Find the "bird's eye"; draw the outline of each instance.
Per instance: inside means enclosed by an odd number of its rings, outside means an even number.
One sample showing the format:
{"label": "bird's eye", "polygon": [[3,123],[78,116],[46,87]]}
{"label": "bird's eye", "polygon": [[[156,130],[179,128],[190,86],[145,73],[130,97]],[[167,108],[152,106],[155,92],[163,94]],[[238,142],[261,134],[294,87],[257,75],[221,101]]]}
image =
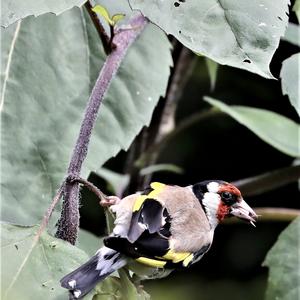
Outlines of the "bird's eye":
{"label": "bird's eye", "polygon": [[225,204],[230,205],[234,204],[237,200],[237,199],[236,195],[233,194],[229,192],[222,192],[221,195],[222,200]]}

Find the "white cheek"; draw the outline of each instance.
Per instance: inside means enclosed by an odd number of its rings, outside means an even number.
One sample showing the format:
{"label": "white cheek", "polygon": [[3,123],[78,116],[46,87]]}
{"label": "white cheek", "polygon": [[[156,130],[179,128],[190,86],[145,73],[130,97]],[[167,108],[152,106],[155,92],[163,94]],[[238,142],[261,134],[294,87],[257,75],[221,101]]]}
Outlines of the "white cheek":
{"label": "white cheek", "polygon": [[208,191],[211,193],[217,193],[219,189],[219,185],[220,187],[219,183],[215,182],[210,182],[207,186]]}
{"label": "white cheek", "polygon": [[219,204],[220,204],[220,196],[218,194],[214,193],[205,193],[204,195],[203,202],[206,207],[211,211],[213,211],[217,212]]}
{"label": "white cheek", "polygon": [[207,216],[212,227],[213,228],[215,228],[218,224],[219,222],[217,217],[217,213],[219,205],[221,200],[219,195],[215,193],[205,193],[202,202],[204,205],[206,209]]}

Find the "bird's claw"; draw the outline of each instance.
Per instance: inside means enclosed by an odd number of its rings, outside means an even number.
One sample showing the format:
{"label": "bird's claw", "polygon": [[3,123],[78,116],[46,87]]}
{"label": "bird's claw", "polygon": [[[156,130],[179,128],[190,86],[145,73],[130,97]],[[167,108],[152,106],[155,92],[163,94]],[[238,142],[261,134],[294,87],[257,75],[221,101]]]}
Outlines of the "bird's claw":
{"label": "bird's claw", "polygon": [[120,198],[116,196],[107,196],[107,197],[100,199],[102,200],[98,203],[103,207],[107,207],[106,208],[111,206],[114,205],[118,204],[120,202]]}

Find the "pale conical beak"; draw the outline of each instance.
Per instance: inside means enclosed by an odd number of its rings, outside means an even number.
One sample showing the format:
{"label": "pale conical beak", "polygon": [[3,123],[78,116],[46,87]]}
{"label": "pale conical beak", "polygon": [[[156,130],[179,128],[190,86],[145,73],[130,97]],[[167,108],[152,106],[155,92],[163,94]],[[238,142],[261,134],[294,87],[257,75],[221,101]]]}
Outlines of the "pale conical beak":
{"label": "pale conical beak", "polygon": [[251,207],[242,199],[240,202],[238,202],[231,206],[230,215],[235,216],[246,221],[248,221],[255,227],[254,221],[255,223],[258,217],[257,215]]}

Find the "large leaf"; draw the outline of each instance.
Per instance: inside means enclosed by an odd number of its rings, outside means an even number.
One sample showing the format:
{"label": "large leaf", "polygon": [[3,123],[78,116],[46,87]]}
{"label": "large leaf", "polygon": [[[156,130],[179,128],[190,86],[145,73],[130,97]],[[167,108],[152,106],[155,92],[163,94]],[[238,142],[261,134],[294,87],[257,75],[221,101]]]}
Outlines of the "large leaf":
{"label": "large leaf", "polygon": [[[1,36],[5,52],[3,60],[2,97],[4,101],[2,113],[2,171],[2,219],[23,224],[34,224],[40,219],[64,176],[72,150],[79,130],[83,112],[93,84],[105,58],[97,33],[88,17],[78,9],[73,9],[57,17],[48,14],[37,18],[30,17],[22,21],[21,25],[3,31]],[[170,45],[165,35],[153,25],[149,25],[129,51],[104,100],[91,140],[88,156],[81,174],[86,177],[91,170],[97,169],[108,159],[118,153],[121,148],[126,149],[143,126],[149,123],[154,108],[160,96],[165,93],[171,64]]]}
{"label": "large leaf", "polygon": [[272,146],[286,154],[295,157],[300,157],[300,151],[298,137],[300,125],[289,119],[281,115],[267,110],[243,106],[229,106],[219,101],[205,96],[205,101],[218,108],[252,131],[263,140]]}
{"label": "large leaf", "polygon": [[300,0],[296,0],[295,2],[292,10],[294,11],[297,17],[299,23],[300,21]]}
{"label": "large leaf", "polygon": [[205,55],[221,64],[225,64],[248,70],[268,78],[273,77],[269,70],[269,64],[283,34],[288,20],[287,16],[289,0],[273,0],[275,1],[263,0],[240,1],[234,0],[193,0],[183,1],[129,0],[133,9],[141,10],[143,14],[169,34],[174,36],[187,47],[196,52]]}
{"label": "large leaf", "polygon": [[82,250],[90,256],[94,255],[99,248],[103,246],[103,242],[101,238],[86,230],[80,228],[78,235],[78,238],[76,244],[77,247]]}
{"label": "large leaf", "polygon": [[[36,241],[39,226],[34,226],[26,227],[5,223],[1,223],[1,260],[2,264],[1,281],[1,299],[5,300],[20,299],[24,300],[53,299],[67,299],[67,291],[60,287],[59,281],[62,277],[76,268],[88,259],[86,253],[66,242],[55,238],[44,232]],[[90,295],[87,299],[91,298]]]}
{"label": "large leaf", "polygon": [[105,168],[99,168],[97,171],[97,175],[104,179],[107,183],[108,185],[107,187],[110,192],[115,195],[121,197],[124,191],[127,187],[129,183],[130,179],[130,175],[128,174],[123,174],[115,172]]}
{"label": "large leaf", "polygon": [[80,110],[83,110],[89,93],[88,52],[85,43],[85,32],[79,8],[56,17],[52,15],[46,15],[37,18],[29,17],[13,29],[3,29],[1,34],[2,44],[8,52],[7,59],[1,64],[6,74],[1,77],[2,81],[1,101],[2,115],[2,154],[1,178],[2,184],[2,219],[21,224],[34,224],[41,218],[62,179],[80,123]]}
{"label": "large leaf", "polygon": [[218,67],[219,65],[214,61],[208,58],[205,58],[205,62],[208,70],[208,73],[210,81],[210,88],[212,92],[215,88],[217,76],[218,71]]}
{"label": "large leaf", "polygon": [[300,53],[298,53],[293,55],[287,59],[283,62],[282,67],[280,74],[281,79],[282,91],[284,95],[288,95],[289,98],[291,103],[294,107],[298,113],[299,117],[300,115],[300,95],[299,86],[300,78],[299,73],[300,57]]}
{"label": "large leaf", "polygon": [[269,267],[269,273],[268,286],[266,296],[266,300],[286,300],[299,299],[300,291],[300,259],[299,261],[300,253],[300,217],[297,217],[280,235],[278,240],[269,252],[264,262],[264,265]]}
{"label": "large leaf", "polygon": [[1,26],[6,27],[15,22],[26,17],[31,15],[38,16],[42,14],[48,13],[52,13],[59,14],[75,6],[81,6],[87,0],[66,0],[62,1],[36,0],[25,0],[27,1],[19,0],[6,0],[2,2],[1,9]]}
{"label": "large leaf", "polygon": [[93,298],[93,300],[117,300],[115,299],[122,300],[150,300],[150,297],[140,286],[138,290],[135,286],[129,279],[127,273],[123,270],[119,270],[120,278],[114,276],[109,278],[109,280],[106,280],[102,283],[96,286],[96,294]]}
{"label": "large leaf", "polygon": [[289,23],[289,24],[286,31],[284,37],[283,35],[282,40],[289,42],[299,47],[300,47],[300,38],[299,40],[300,34],[300,26],[293,23]]}

